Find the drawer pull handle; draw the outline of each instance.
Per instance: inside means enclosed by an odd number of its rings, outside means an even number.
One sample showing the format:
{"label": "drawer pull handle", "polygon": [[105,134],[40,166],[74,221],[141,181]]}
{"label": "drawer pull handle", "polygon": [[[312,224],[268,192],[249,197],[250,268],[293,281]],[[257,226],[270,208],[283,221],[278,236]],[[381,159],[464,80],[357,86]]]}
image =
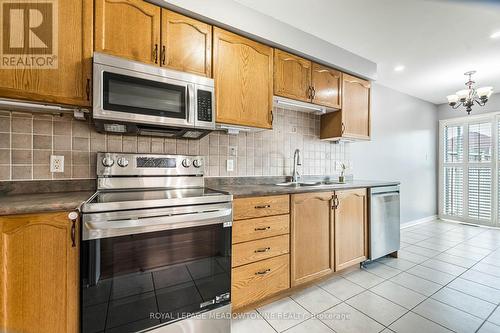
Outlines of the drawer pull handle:
{"label": "drawer pull handle", "polygon": [[254,228],[255,231],[265,231],[271,229],[271,227],[269,226],[265,227],[262,227]]}
{"label": "drawer pull handle", "polygon": [[257,253],[261,253],[270,251],[271,248],[269,247],[264,248],[258,249],[253,252]]}
{"label": "drawer pull handle", "polygon": [[267,269],[265,270],[256,272],[255,275],[264,275],[270,272],[271,270],[272,269]]}
{"label": "drawer pull handle", "polygon": [[255,209],[262,209],[269,208],[272,206],[268,204],[269,205],[259,205],[255,206]]}

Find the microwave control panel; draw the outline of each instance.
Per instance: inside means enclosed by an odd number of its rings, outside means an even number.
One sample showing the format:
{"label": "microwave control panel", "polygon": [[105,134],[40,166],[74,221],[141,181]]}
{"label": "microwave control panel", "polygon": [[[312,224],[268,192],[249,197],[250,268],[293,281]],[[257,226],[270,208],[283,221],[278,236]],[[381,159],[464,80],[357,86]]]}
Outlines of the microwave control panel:
{"label": "microwave control panel", "polygon": [[198,121],[201,121],[212,122],[212,92],[198,89],[197,92],[197,115]]}

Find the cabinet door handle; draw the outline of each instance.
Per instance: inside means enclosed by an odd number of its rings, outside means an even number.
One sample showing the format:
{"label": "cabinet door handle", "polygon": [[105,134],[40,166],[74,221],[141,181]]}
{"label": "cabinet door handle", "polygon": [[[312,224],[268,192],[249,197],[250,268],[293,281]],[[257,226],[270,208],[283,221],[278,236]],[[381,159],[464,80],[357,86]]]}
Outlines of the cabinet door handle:
{"label": "cabinet door handle", "polygon": [[91,79],[87,78],[86,87],[86,95],[88,102],[90,99],[90,80]]}
{"label": "cabinet door handle", "polygon": [[314,87],[311,87],[311,92],[312,96],[311,94],[311,99],[314,99],[315,97],[316,92]]}
{"label": "cabinet door handle", "polygon": [[158,62],[158,44],[155,44],[153,52],[153,55],[155,64],[159,63]]}
{"label": "cabinet door handle", "polygon": [[339,207],[339,200],[337,195],[335,195],[333,199],[333,207],[334,209],[338,209]]}
{"label": "cabinet door handle", "polygon": [[312,89],[310,85],[307,90],[307,95],[308,99],[312,99]]}
{"label": "cabinet door handle", "polygon": [[270,115],[271,125],[273,124],[274,117],[272,109],[270,112]]}
{"label": "cabinet door handle", "polygon": [[266,248],[257,249],[253,252],[258,253],[262,253],[270,251],[271,248],[270,247],[266,247]]}
{"label": "cabinet door handle", "polygon": [[271,229],[271,227],[269,226],[265,227],[262,227],[254,228],[255,231],[265,231]]}
{"label": "cabinet door handle", "polygon": [[262,209],[269,208],[272,206],[270,205],[258,205],[254,207],[256,208],[254,209]]}
{"label": "cabinet door handle", "polygon": [[166,49],[164,44],[162,47],[162,48],[161,56],[162,60],[161,59],[162,65],[165,65],[166,57]]}
{"label": "cabinet door handle", "polygon": [[68,218],[70,219],[72,224],[71,227],[71,239],[72,247],[76,247],[76,222],[78,217],[78,213],[73,211],[68,214]]}
{"label": "cabinet door handle", "polygon": [[255,275],[264,275],[270,272],[271,270],[272,269],[267,269],[265,270],[256,272]]}
{"label": "cabinet door handle", "polygon": [[341,134],[343,135],[345,131],[345,125],[342,121],[341,128]]}

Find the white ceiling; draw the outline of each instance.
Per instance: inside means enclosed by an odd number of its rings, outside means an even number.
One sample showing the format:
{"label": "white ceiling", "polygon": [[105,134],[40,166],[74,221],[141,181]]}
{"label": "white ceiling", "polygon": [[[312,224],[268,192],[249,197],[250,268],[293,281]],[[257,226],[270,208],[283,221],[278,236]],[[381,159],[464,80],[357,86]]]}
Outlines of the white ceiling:
{"label": "white ceiling", "polygon": [[[446,103],[446,96],[464,87],[465,78],[462,73],[471,69],[479,71],[474,78],[479,86],[493,85],[495,92],[500,92],[500,38],[491,39],[489,35],[500,30],[500,0],[463,0],[265,0],[234,0],[240,3],[373,61],[378,64],[378,82],[389,87],[437,104]],[[404,65],[405,69],[400,72],[393,71],[396,65]]]}

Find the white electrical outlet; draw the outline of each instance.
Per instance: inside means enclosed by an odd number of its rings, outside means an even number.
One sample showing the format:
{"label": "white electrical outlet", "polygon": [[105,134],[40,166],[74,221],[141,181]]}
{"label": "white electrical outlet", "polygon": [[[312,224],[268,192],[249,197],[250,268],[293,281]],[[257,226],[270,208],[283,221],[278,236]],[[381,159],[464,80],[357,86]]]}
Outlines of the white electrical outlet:
{"label": "white electrical outlet", "polygon": [[230,159],[228,159],[227,162],[227,171],[230,172],[234,171],[234,160]]}
{"label": "white electrical outlet", "polygon": [[64,156],[52,155],[50,157],[50,172],[56,173],[60,173],[64,172]]}

